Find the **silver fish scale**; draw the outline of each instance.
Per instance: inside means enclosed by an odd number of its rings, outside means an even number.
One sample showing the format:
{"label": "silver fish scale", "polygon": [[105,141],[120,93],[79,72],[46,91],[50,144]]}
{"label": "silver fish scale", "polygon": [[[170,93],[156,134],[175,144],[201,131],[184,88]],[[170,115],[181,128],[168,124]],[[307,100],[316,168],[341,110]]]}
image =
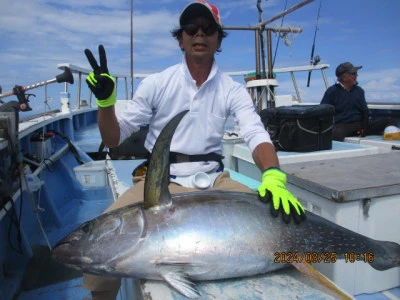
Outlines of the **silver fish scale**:
{"label": "silver fish scale", "polygon": [[273,264],[273,253],[279,250],[273,234],[268,229],[272,224],[267,206],[259,201],[249,201],[242,198],[233,197],[230,193],[217,194],[217,197],[204,198],[202,193],[189,193],[191,194],[174,195],[171,207],[158,210],[145,210],[145,217],[148,225],[145,234],[144,239],[135,255],[138,259],[134,266],[126,267],[134,272],[149,270],[160,272],[157,268],[170,264],[176,264],[185,265],[185,273],[198,280],[207,279],[207,280],[252,275],[284,267],[284,264]]}

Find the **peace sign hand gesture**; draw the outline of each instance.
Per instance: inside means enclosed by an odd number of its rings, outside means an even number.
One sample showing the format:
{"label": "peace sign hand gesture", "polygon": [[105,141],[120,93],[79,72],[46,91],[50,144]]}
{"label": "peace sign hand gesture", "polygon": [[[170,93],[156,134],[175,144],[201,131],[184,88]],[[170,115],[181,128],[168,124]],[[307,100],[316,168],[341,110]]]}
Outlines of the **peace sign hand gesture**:
{"label": "peace sign hand gesture", "polygon": [[108,107],[114,105],[116,102],[116,89],[115,82],[114,78],[110,75],[107,66],[107,62],[105,50],[103,45],[99,45],[98,50],[99,50],[100,66],[98,64],[92,53],[89,49],[85,49],[85,54],[93,70],[94,71],[90,72],[86,79],[88,86],[93,93],[97,99],[96,103],[101,107]]}

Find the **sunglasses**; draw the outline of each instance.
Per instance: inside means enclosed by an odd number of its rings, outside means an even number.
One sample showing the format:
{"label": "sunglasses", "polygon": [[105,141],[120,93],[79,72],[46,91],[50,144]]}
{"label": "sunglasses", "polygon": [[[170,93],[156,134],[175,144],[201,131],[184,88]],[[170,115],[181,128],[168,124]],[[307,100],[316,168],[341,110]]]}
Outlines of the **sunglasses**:
{"label": "sunglasses", "polygon": [[183,25],[182,28],[187,34],[191,36],[195,35],[198,31],[199,28],[201,28],[204,33],[208,36],[210,36],[214,34],[217,30],[218,29],[218,25],[214,23],[211,23],[207,24],[191,24]]}

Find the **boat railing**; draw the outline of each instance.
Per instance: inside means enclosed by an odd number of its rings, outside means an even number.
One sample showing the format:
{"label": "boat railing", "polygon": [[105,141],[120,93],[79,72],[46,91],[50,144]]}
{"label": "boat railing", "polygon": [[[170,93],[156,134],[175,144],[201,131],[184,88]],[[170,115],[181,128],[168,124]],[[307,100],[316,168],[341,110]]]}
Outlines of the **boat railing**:
{"label": "boat railing", "polygon": [[[319,64],[315,65],[307,65],[272,69],[274,74],[282,74],[289,73],[291,77],[293,86],[296,94],[296,103],[302,103],[302,99],[296,80],[295,73],[320,71],[326,90],[329,86],[325,70],[329,68],[330,64]],[[244,70],[242,71],[232,71],[224,72],[228,75],[233,77],[242,76],[246,82],[247,80],[246,86],[249,90],[253,89],[255,90],[259,88],[262,92],[254,100],[255,103],[260,102],[261,96],[265,96],[267,94],[275,93],[275,90],[270,89],[270,85],[277,85],[276,79],[255,78],[248,81],[249,74],[256,74],[255,70]],[[91,69],[81,67],[68,63],[58,64],[58,68],[64,70],[68,67],[73,74],[78,74],[78,83],[77,108],[79,109],[81,105],[82,74],[84,80],[91,71]],[[400,110],[400,103],[369,102],[368,105],[371,109],[383,110],[385,109]],[[132,78],[130,74],[112,74],[116,80],[117,94],[118,92],[118,81],[123,80],[124,84],[124,99],[130,99],[128,85],[128,80]],[[133,75],[133,79],[143,79],[152,73],[137,73]],[[89,107],[91,107],[92,99],[92,94],[90,91],[89,98]],[[68,83],[65,83],[65,92],[68,92]]]}
{"label": "boat railing", "polygon": [[[77,107],[79,109],[81,105],[82,78],[82,76],[86,76],[93,70],[84,68],[68,63],[61,63],[63,64],[58,64],[58,68],[61,69],[69,68],[73,74],[78,74],[78,78]],[[124,83],[124,89],[125,99],[129,99],[128,79],[132,79],[131,75],[117,74],[112,74],[116,81],[116,85],[117,93],[118,95],[118,81],[123,79]],[[146,77],[151,74],[134,74],[133,77],[137,79]],[[89,105],[91,108],[92,98],[92,93],[90,90],[89,97]],[[66,83],[64,90],[66,93],[68,90],[68,86]]]}
{"label": "boat railing", "polygon": [[[329,86],[326,75],[325,70],[329,68],[330,64],[318,64],[316,65],[310,65],[293,67],[279,68],[273,69],[273,73],[277,74],[280,73],[290,73],[292,81],[296,94],[298,102],[301,104],[302,100],[295,76],[295,73],[300,72],[309,72],[316,71],[320,70],[325,84],[326,90]],[[274,81],[263,79],[256,79],[249,83],[250,87],[266,87],[269,91],[269,83],[273,84]],[[248,71],[229,72],[225,72],[231,76],[245,76],[256,72],[253,70],[246,70]]]}
{"label": "boat railing", "polygon": [[[329,68],[329,64],[319,64],[317,65],[312,65],[292,67],[280,68],[273,69],[273,73],[277,74],[280,73],[290,73],[292,81],[296,94],[298,102],[302,103],[300,92],[295,77],[295,73],[300,72],[304,72],[321,71],[322,77],[324,81],[326,89],[329,86],[325,72],[325,69]],[[77,108],[79,109],[81,104],[80,101],[81,97],[82,81],[82,75],[86,76],[93,70],[84,68],[68,63],[61,63],[63,64],[58,64],[58,68],[61,69],[69,68],[73,74],[78,74],[78,83]],[[117,92],[118,94],[118,81],[123,79],[124,83],[124,91],[125,99],[129,99],[128,80],[131,79],[132,81],[131,75],[123,74],[112,74],[116,81]],[[228,75],[233,77],[237,76],[241,76],[245,77],[249,74],[256,72],[253,70],[246,70],[244,71],[232,71],[224,72]],[[267,86],[265,79],[254,79],[260,81],[252,81],[251,87],[255,87],[260,86],[269,89],[268,84],[269,81],[267,79]],[[151,73],[138,73],[133,75],[133,79],[141,79],[147,77]],[[92,100],[92,94],[90,91],[89,98],[89,106],[91,106]],[[65,85],[65,92],[68,92],[67,83]]]}
{"label": "boat railing", "polygon": [[[45,95],[47,95],[47,85],[54,83],[63,83],[68,84],[66,83],[74,84],[74,79],[71,70],[65,66],[63,73],[58,75],[54,78],[31,85],[25,86],[15,85],[13,89],[10,91],[3,93],[0,92],[0,113],[1,112],[13,111],[15,110],[10,107],[14,107],[16,111],[31,111],[32,109],[29,104],[29,96],[36,96],[33,94],[26,94],[25,92],[29,90],[44,86],[45,88]],[[10,101],[5,103],[1,99],[12,95],[17,96],[18,101]]]}

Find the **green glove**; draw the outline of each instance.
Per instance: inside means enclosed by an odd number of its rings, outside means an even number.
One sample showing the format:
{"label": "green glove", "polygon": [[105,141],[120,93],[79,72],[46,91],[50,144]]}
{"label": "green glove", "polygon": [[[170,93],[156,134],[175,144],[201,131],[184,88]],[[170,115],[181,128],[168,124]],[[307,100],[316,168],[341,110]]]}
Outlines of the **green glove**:
{"label": "green glove", "polygon": [[292,215],[296,224],[298,224],[302,221],[306,219],[305,211],[301,203],[287,190],[286,185],[286,174],[277,168],[270,168],[263,173],[262,178],[262,182],[258,189],[259,195],[261,200],[267,202],[272,199],[271,212],[276,218],[281,210],[283,218],[286,224],[290,222],[290,218]]}
{"label": "green glove", "polygon": [[110,75],[107,66],[107,62],[105,50],[103,45],[99,45],[98,50],[99,48],[100,67],[98,64],[92,53],[89,49],[85,49],[85,53],[88,60],[93,70],[87,77],[86,81],[90,89],[97,98],[96,102],[98,106],[103,107],[108,107],[114,105],[116,102],[116,87],[114,78]]}

